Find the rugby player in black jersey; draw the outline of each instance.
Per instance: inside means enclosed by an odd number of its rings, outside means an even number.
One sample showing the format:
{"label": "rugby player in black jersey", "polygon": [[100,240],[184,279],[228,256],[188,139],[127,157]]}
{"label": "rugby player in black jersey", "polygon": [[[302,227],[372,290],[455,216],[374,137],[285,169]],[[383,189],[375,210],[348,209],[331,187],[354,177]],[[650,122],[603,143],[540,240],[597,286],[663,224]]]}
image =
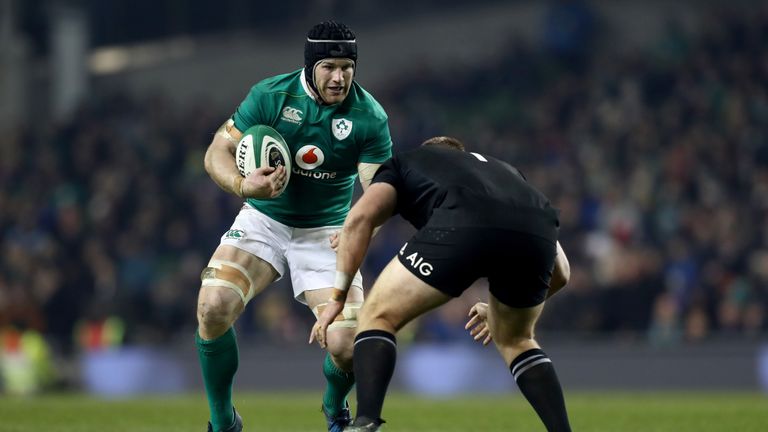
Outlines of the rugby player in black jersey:
{"label": "rugby player in black jersey", "polygon": [[396,332],[414,318],[458,296],[478,278],[487,277],[491,299],[488,305],[481,303],[472,308],[473,319],[468,323],[476,339],[493,340],[519,387],[549,431],[570,431],[563,393],[552,363],[534,338],[534,328],[545,301],[567,283],[569,275],[568,261],[558,241],[558,214],[544,195],[530,185],[516,168],[493,157],[465,151],[462,142],[450,137],[436,137],[428,140],[419,148],[396,155],[378,169],[369,187],[351,210],[345,221],[337,253],[337,273],[334,294],[312,330],[310,342],[317,339],[321,346],[325,344],[325,330],[342,310],[351,279],[361,264],[369,245],[373,230],[395,214],[399,214],[419,229],[381,273],[359,315],[354,350],[354,371],[357,381],[358,409],[354,424],[344,431],[374,431],[379,429],[384,398],[394,369],[396,356]]}

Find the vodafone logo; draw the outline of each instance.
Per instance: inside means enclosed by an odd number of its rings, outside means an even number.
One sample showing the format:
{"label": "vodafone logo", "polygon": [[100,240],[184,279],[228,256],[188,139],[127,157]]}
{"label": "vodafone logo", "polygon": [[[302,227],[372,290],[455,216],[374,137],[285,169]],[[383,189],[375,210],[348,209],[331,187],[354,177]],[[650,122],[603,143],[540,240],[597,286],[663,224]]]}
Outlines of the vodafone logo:
{"label": "vodafone logo", "polygon": [[295,161],[298,166],[304,169],[309,170],[313,169],[321,165],[324,161],[324,155],[321,149],[313,145],[305,145],[298,150],[295,157]]}

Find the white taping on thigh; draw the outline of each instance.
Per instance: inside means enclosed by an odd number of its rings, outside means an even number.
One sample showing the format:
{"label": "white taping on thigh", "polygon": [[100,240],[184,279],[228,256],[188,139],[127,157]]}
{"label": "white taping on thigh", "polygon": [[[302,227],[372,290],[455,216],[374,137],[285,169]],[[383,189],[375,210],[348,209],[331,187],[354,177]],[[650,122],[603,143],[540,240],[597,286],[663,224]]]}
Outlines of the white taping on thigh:
{"label": "white taping on thigh", "polygon": [[221,271],[223,266],[228,266],[240,272],[248,282],[247,293],[244,293],[242,287],[230,281],[214,277],[212,278],[203,278],[202,281],[201,286],[219,286],[229,288],[239,295],[244,305],[255,296],[255,291],[253,288],[253,282],[247,270],[242,266],[234,262],[222,260],[211,260],[208,264],[207,268],[212,268]]}

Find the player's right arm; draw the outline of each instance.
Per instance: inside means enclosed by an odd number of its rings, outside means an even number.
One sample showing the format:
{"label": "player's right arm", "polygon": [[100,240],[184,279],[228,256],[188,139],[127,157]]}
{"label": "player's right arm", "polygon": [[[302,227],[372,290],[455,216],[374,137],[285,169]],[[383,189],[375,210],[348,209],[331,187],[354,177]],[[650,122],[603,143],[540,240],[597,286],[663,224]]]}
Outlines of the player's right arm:
{"label": "player's right arm", "polygon": [[397,202],[397,194],[395,189],[390,183],[380,182],[371,185],[352,208],[344,223],[337,252],[336,279],[332,295],[323,311],[318,318],[310,334],[309,343],[317,339],[322,348],[326,348],[326,332],[329,325],[343,309],[353,276],[359,269],[368,249],[374,228],[381,225],[394,214]]}
{"label": "player's right arm", "polygon": [[247,177],[242,177],[236,165],[235,154],[237,144],[244,134],[234,126],[234,121],[230,119],[221,126],[214,135],[213,139],[206,152],[204,161],[205,169],[214,182],[227,192],[232,193],[242,198],[270,198],[276,196],[279,192],[286,176],[285,169],[281,166],[276,169],[269,167],[258,168]]}
{"label": "player's right arm", "polygon": [[237,144],[244,134],[234,126],[234,121],[230,119],[222,125],[216,132],[205,154],[204,162],[206,171],[214,182],[225,191],[242,197],[241,189],[242,177],[237,169],[234,155]]}
{"label": "player's right arm", "polygon": [[[363,192],[367,190],[376,172],[381,165],[381,163],[362,163],[358,163],[358,176]],[[329,236],[330,247],[337,252],[339,244],[341,231],[338,231]],[[381,227],[375,227],[372,235],[375,236]]]}

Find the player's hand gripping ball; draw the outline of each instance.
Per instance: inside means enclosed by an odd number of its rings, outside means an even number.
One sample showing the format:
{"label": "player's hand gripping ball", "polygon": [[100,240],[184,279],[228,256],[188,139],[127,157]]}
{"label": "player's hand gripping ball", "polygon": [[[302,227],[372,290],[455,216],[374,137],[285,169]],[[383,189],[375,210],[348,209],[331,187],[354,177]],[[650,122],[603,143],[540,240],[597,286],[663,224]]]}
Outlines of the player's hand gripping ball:
{"label": "player's hand gripping ball", "polygon": [[285,166],[286,177],[279,194],[283,192],[289,183],[291,171],[291,160],[289,147],[282,136],[276,130],[269,126],[265,125],[255,125],[245,131],[243,136],[237,146],[235,154],[237,167],[240,173],[244,178],[256,169],[264,166],[268,166],[276,168],[281,165]]}

